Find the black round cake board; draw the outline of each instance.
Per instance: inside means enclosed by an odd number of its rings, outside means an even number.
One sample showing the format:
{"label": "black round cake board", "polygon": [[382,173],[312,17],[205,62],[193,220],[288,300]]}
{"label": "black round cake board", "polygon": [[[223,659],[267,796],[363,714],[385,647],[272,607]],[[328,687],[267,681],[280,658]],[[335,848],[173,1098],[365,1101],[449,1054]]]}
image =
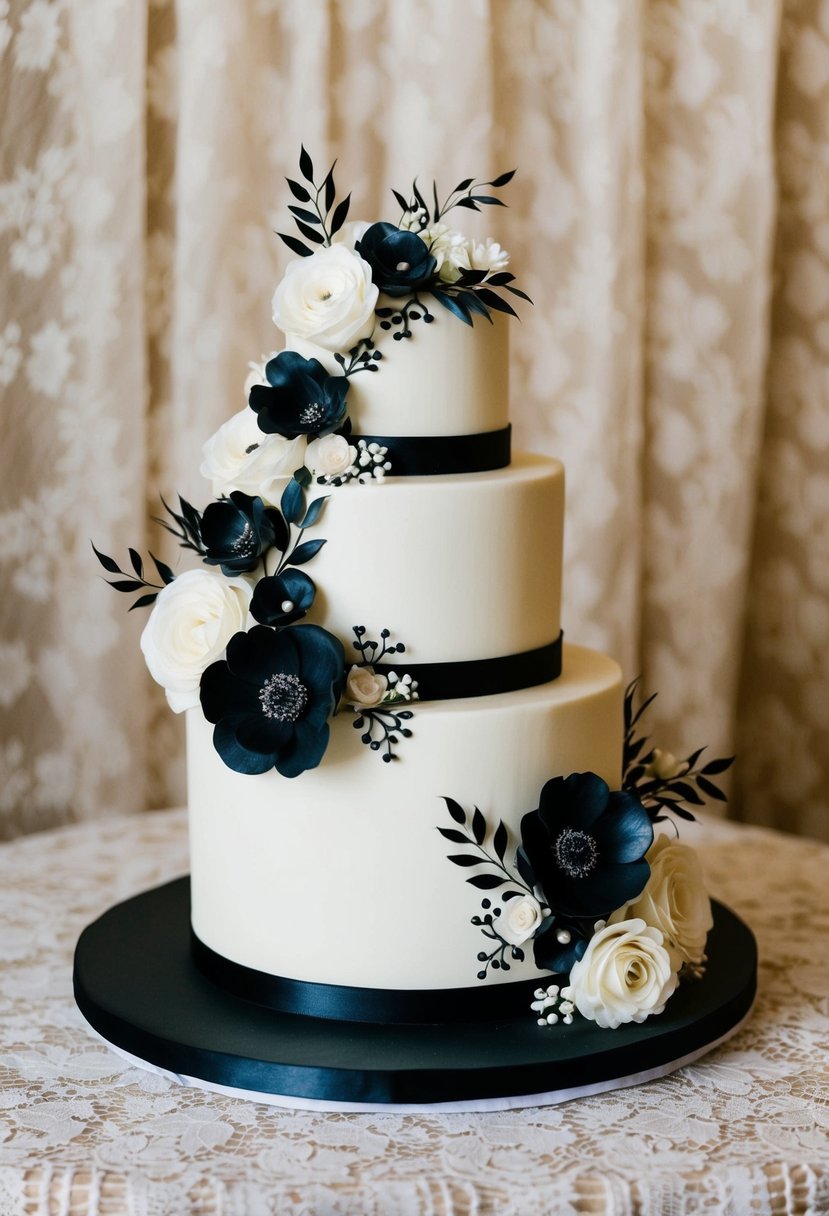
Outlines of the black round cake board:
{"label": "black round cake board", "polygon": [[708,939],[708,965],[703,979],[683,981],[661,1015],[607,1031],[578,1016],[570,1026],[539,1027],[530,1009],[511,1020],[433,1025],[371,1025],[282,1014],[234,997],[215,986],[197,970],[190,956],[189,878],[181,878],[116,905],[82,932],[75,954],[74,987],[77,1004],[91,1027],[121,1053],[185,1082],[290,1105],[342,1109],[388,1109],[449,1104],[481,1109],[546,1103],[634,1083],[668,1073],[726,1039],[749,1015],[756,989],[756,944],[750,931],[727,907],[714,903],[714,927]]}

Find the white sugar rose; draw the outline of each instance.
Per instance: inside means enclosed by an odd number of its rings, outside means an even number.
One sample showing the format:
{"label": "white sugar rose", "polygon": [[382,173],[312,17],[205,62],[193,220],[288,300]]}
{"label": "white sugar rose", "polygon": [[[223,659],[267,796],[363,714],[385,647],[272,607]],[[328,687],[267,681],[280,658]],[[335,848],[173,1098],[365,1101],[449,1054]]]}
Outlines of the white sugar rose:
{"label": "white sugar rose", "polygon": [[363,667],[353,666],[347,675],[345,699],[359,709],[360,707],[371,708],[379,705],[388,687],[387,677],[376,673],[371,667]]}
{"label": "white sugar rose", "polygon": [[644,1021],[648,1016],[661,1013],[678,983],[675,961],[663,943],[663,934],[640,919],[630,919],[601,929],[592,937],[583,956],[571,969],[568,988],[563,991],[584,1017],[594,1021],[601,1027],[614,1029],[623,1023]]}
{"label": "white sugar rose", "polygon": [[463,234],[440,222],[422,230],[418,234],[428,246],[430,253],[436,258],[436,268],[439,278],[444,282],[454,282],[459,278],[461,270],[469,268],[469,243]]}
{"label": "white sugar rose", "polygon": [[221,658],[230,638],[247,627],[252,587],[243,577],[228,578],[215,570],[200,568],[182,573],[160,591],[139,642],[150,674],[164,689],[171,708],[178,713],[199,704],[199,684],[202,673],[213,662]]}
{"label": "white sugar rose", "polygon": [[468,252],[469,265],[471,269],[495,273],[506,269],[509,263],[509,253],[498,243],[491,238],[487,238],[483,243],[470,242]]}
{"label": "white sugar rose", "polygon": [[698,967],[703,961],[707,936],[713,925],[710,900],[705,889],[701,866],[695,850],[665,835],[656,840],[646,856],[652,870],[647,885],[637,899],[610,916],[610,924],[634,917],[642,919],[662,932],[668,945],[680,956],[681,961]]}
{"label": "white sugar rose", "polygon": [[540,903],[530,895],[508,901],[501,916],[498,920],[498,931],[505,940],[515,946],[520,945],[534,934],[542,922],[542,913]]}
{"label": "white sugar rose", "polygon": [[334,477],[344,474],[354,463],[357,457],[357,450],[341,435],[327,435],[313,441],[308,446],[305,459],[305,463],[313,475]]}
{"label": "white sugar rose", "polygon": [[210,481],[214,497],[227,496],[236,489],[251,496],[260,496],[267,505],[278,505],[287,480],[305,461],[306,439],[302,436],[290,440],[278,434],[266,434],[259,429],[255,412],[246,407],[230,418],[203,446],[200,473]]}
{"label": "white sugar rose", "polygon": [[290,262],[273,298],[273,321],[286,335],[305,340],[330,351],[345,352],[373,333],[378,290],[372,281],[371,270],[366,262],[342,243],[322,248],[306,257]]}

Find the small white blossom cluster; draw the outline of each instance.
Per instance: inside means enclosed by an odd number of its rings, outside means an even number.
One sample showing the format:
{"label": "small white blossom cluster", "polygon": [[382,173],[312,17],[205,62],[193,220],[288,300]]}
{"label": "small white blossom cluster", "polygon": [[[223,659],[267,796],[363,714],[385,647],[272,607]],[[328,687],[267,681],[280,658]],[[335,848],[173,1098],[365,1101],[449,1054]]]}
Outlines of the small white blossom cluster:
{"label": "small white blossom cluster", "polygon": [[538,1014],[537,1021],[540,1026],[552,1025],[557,1024],[560,1020],[566,1025],[572,1024],[575,1005],[570,998],[572,994],[569,987],[560,988],[558,985],[552,984],[545,988],[537,988],[534,993],[535,998],[531,1005],[531,1009]]}
{"label": "small white blossom cluster", "polygon": [[382,482],[387,472],[391,470],[391,463],[386,459],[388,448],[372,441],[368,443],[361,439],[358,443],[357,459],[352,467],[351,475],[362,485],[374,480]]}
{"label": "small white blossom cluster", "polygon": [[407,673],[399,677],[396,672],[390,672],[388,676],[388,687],[380,703],[390,703],[415,701],[419,699],[418,688],[418,682]]}

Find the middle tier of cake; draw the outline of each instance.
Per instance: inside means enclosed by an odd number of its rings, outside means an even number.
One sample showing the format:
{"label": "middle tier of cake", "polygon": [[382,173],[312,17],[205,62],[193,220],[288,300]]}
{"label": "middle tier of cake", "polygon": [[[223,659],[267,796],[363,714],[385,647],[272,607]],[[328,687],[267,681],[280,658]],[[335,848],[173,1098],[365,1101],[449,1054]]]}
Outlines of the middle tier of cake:
{"label": "middle tier of cake", "polygon": [[327,541],[307,569],[317,587],[317,598],[307,620],[323,626],[342,639],[349,654],[354,625],[365,626],[372,638],[384,627],[407,648],[399,663],[455,663],[529,652],[556,642],[560,632],[564,470],[557,460],[521,454],[507,468],[474,474],[433,477],[390,477],[384,482],[319,490],[331,497],[313,531]]}

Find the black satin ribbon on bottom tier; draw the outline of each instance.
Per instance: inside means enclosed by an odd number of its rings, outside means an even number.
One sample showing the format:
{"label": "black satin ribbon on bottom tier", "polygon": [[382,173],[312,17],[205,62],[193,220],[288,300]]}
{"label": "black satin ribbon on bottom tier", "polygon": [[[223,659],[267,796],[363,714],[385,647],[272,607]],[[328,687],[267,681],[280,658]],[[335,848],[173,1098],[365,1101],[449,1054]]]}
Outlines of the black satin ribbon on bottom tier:
{"label": "black satin ribbon on bottom tier", "polygon": [[190,929],[191,955],[199,971],[213,983],[233,996],[282,1013],[339,1021],[391,1025],[424,1025],[498,1021],[526,1015],[539,979],[476,988],[426,989],[409,990],[366,988],[297,980],[266,973],[235,962],[212,950]]}
{"label": "black satin ribbon on bottom tier", "polygon": [[526,652],[489,659],[436,663],[379,663],[376,669],[386,675],[393,671],[400,677],[407,673],[418,685],[418,696],[421,701],[428,701],[497,695],[537,686],[554,680],[561,674],[563,633],[554,642]]}
{"label": "black satin ribbon on bottom tier", "polygon": [[474,434],[438,436],[390,436],[355,433],[348,437],[351,442],[365,441],[367,445],[375,443],[388,449],[387,458],[391,466],[388,476],[422,476],[464,474],[491,471],[509,466],[511,457],[511,425],[498,430]]}

